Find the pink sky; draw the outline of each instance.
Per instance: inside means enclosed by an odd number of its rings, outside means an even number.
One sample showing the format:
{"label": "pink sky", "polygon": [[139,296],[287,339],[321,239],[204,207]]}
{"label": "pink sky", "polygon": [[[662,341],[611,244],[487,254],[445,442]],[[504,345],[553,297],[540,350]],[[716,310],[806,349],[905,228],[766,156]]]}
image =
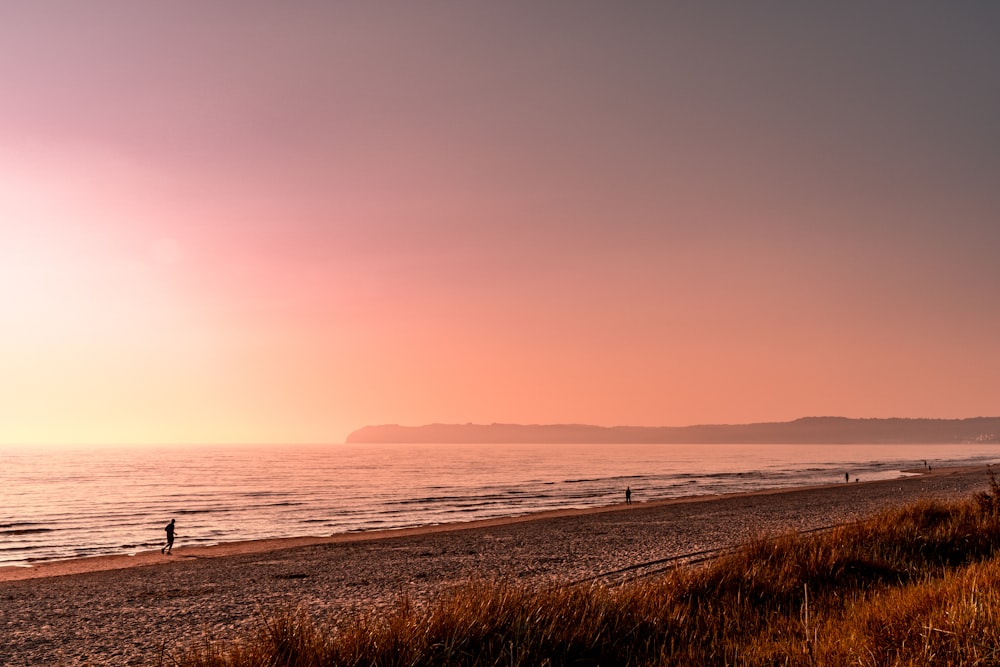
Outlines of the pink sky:
{"label": "pink sky", "polygon": [[461,3],[97,3],[16,2],[0,6],[0,353],[0,443],[337,442],[363,424],[453,422],[578,423],[656,425],[784,420],[809,415],[953,417],[1000,414],[999,191],[998,8],[905,2],[890,8],[680,4],[502,3],[486,7]]}

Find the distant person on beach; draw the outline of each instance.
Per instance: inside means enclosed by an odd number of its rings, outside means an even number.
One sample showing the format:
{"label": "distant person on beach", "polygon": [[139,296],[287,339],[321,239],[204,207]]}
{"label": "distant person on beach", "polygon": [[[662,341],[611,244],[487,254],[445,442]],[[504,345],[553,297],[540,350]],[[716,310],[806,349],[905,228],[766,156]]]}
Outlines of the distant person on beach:
{"label": "distant person on beach", "polygon": [[161,549],[161,553],[170,554],[174,540],[175,530],[175,519],[173,519],[165,526],[166,538],[166,544]]}
{"label": "distant person on beach", "polygon": [[845,483],[849,483],[850,481],[850,479],[849,472],[845,472]]}
{"label": "distant person on beach", "polygon": [[626,504],[631,504],[631,492],[630,487],[627,486],[625,493],[626,500]]}

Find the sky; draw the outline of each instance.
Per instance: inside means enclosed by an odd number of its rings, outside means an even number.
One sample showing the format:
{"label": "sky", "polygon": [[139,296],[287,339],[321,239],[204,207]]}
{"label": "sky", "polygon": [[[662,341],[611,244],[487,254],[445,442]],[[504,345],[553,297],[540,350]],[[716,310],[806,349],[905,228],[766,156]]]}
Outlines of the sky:
{"label": "sky", "polygon": [[1000,127],[1000,5],[988,2],[436,2],[171,2],[10,0],[0,10],[0,444],[339,442],[362,425],[491,422],[668,425],[778,421],[818,415],[952,418],[1000,414]]}

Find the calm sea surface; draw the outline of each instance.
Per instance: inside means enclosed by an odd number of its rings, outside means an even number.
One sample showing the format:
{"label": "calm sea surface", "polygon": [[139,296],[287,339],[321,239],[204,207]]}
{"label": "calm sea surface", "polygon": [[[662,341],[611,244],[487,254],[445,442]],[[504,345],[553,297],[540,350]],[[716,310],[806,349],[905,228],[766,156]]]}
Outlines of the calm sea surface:
{"label": "calm sea surface", "polygon": [[0,565],[24,565],[37,561],[107,554],[129,554],[160,547],[168,519],[177,520],[177,545],[204,545],[236,540],[340,533],[474,520],[561,508],[578,508],[622,502],[625,486],[631,486],[634,501],[771,488],[843,482],[845,472],[862,481],[900,477],[907,468],[1000,462],[999,445],[429,445],[339,445],[319,446],[193,446],[43,450],[0,448]]}

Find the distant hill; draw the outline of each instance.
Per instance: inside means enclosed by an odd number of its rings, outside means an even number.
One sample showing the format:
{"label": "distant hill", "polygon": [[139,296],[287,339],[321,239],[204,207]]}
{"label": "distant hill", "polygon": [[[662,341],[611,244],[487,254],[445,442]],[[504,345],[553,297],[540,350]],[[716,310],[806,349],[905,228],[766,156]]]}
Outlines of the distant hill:
{"label": "distant hill", "polygon": [[823,444],[867,444],[1000,442],[1000,417],[981,417],[962,419],[911,419],[907,418],[857,419],[838,417],[807,417],[792,421],[730,425],[699,425],[679,427],[637,427],[627,426],[607,427],[573,424],[535,425],[501,424],[434,424],[422,426],[381,425],[364,427],[349,434],[346,443],[669,443]]}

